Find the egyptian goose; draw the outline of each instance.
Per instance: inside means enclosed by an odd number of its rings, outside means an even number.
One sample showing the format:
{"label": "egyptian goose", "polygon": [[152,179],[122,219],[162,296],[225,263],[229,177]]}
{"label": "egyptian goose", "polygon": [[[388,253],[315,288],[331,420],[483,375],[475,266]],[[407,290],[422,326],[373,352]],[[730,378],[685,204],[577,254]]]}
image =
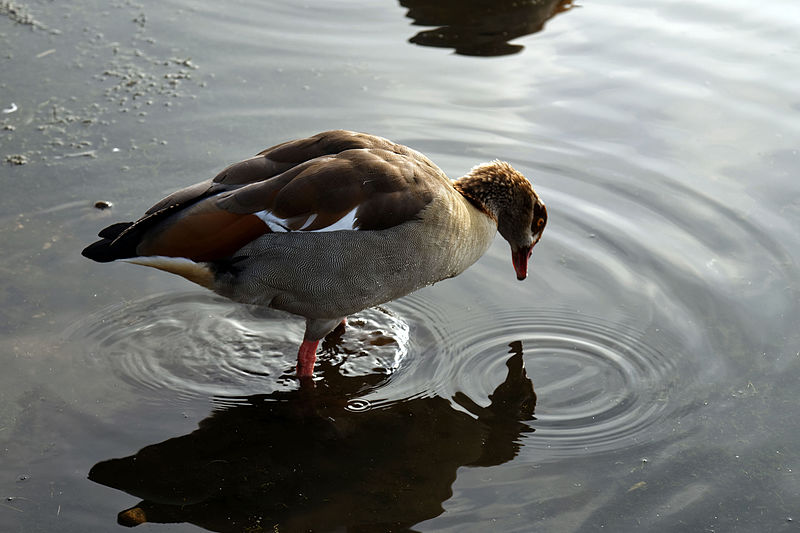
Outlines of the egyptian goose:
{"label": "egyptian goose", "polygon": [[280,309],[305,317],[306,331],[298,353],[297,376],[312,377],[318,343],[350,314],[398,298],[427,285],[460,274],[483,255],[497,231],[509,242],[517,279],[524,280],[533,246],[539,241],[547,220],[547,211],[528,180],[505,162],[495,161],[474,167],[467,175],[452,181],[423,154],[375,135],[336,130],[280,144],[225,169],[214,178],[177,191],[151,207],[139,221],[113,224],[99,232],[100,240],[83,249],[83,256],[102,263],[121,259],[174,273],[235,301]]}

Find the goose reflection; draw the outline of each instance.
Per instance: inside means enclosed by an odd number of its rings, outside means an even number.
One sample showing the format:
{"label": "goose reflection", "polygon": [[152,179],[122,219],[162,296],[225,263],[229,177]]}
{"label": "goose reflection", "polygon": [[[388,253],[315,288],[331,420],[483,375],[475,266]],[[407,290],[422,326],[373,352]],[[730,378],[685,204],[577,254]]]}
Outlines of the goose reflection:
{"label": "goose reflection", "polygon": [[541,31],[546,21],[558,14],[573,8],[571,0],[401,0],[399,5],[408,8],[407,17],[413,19],[415,25],[428,26],[439,26],[435,29],[422,31],[411,38],[410,42],[425,46],[453,48],[457,54],[473,56],[496,56],[513,54],[522,50],[523,46],[508,43],[512,39]]}
{"label": "goose reflection", "polygon": [[344,377],[331,365],[320,364],[325,377],[318,386],[246,398],[246,402],[224,407],[201,422],[195,432],[145,447],[133,456],[99,462],[89,472],[89,479],[143,499],[139,504],[118,514],[118,523],[131,527],[146,522],[170,523],[188,522],[213,531],[376,531],[403,530],[443,512],[442,503],[452,495],[451,487],[460,466],[492,466],[511,460],[519,450],[521,434],[533,431],[524,421],[533,419],[536,396],[523,364],[521,342],[513,342],[505,380],[489,395],[490,404],[483,408],[460,392],[451,401],[440,397],[417,398],[367,410],[354,409],[358,395],[376,386],[383,377]]}

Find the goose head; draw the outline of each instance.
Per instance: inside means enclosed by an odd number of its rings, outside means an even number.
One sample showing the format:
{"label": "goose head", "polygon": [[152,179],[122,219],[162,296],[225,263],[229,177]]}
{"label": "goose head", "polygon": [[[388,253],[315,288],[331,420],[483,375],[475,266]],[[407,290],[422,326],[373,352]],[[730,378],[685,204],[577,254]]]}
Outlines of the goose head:
{"label": "goose head", "polygon": [[510,244],[513,265],[518,281],[527,278],[528,264],[533,248],[540,240],[547,221],[547,210],[528,180],[508,163],[501,161],[495,161],[476,166],[465,176],[453,182],[456,189],[474,205],[496,221],[499,234]]}

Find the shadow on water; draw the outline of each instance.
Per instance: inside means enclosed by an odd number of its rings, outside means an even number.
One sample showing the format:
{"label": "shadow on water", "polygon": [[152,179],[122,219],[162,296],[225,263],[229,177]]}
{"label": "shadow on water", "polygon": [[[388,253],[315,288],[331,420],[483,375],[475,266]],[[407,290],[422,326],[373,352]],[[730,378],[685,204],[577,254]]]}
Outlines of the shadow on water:
{"label": "shadow on water", "polygon": [[408,8],[407,17],[413,19],[416,26],[438,26],[434,29],[421,31],[411,38],[410,42],[418,45],[447,48],[453,48],[456,54],[471,56],[500,56],[518,53],[523,49],[523,45],[509,44],[510,40],[541,31],[547,20],[574,7],[571,0],[471,0],[467,1],[441,0],[432,2],[421,0],[400,0],[401,6]]}
{"label": "shadow on water", "polygon": [[127,492],[144,500],[117,515],[119,523],[130,527],[146,522],[166,523],[189,522],[216,532],[270,529],[289,531],[405,529],[443,513],[442,503],[452,495],[451,487],[460,466],[493,466],[509,461],[519,452],[521,434],[534,431],[523,421],[532,420],[537,397],[523,365],[521,341],[510,343],[512,356],[507,360],[508,373],[504,381],[489,396],[490,404],[483,408],[459,391],[451,401],[441,397],[417,398],[370,410],[368,402],[351,399],[364,389],[378,386],[385,376],[346,377],[324,359],[319,368],[323,380],[314,386],[242,398],[240,404],[227,404],[200,423],[197,431],[146,447],[130,457],[103,461],[93,466],[88,476],[92,481]]}

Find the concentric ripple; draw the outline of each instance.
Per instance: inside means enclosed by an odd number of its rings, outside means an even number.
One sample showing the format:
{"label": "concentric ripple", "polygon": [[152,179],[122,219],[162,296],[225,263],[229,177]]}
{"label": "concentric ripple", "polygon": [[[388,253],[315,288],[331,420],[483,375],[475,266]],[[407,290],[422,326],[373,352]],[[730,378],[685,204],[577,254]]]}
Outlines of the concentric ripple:
{"label": "concentric ripple", "polygon": [[551,315],[529,322],[521,321],[511,324],[511,330],[524,346],[528,374],[534,381],[539,399],[536,412],[536,434],[530,445],[567,452],[589,449],[617,449],[649,441],[662,430],[669,431],[663,424],[677,406],[672,400],[677,384],[675,380],[677,365],[663,352],[645,343],[641,332],[636,332],[618,324],[608,324],[583,317]]}
{"label": "concentric ripple", "polygon": [[[572,455],[592,451],[617,450],[652,441],[670,432],[669,417],[682,408],[676,390],[693,386],[692,371],[678,367],[686,365],[679,342],[660,333],[638,331],[624,325],[562,310],[501,310],[493,313],[490,323],[477,314],[452,317],[446,328],[430,329],[429,345],[418,345],[422,338],[412,334],[413,360],[418,356],[431,359],[425,362],[409,361],[399,374],[411,370],[417,377],[408,376],[394,381],[381,395],[394,388],[394,394],[412,390],[423,372],[431,375],[426,391],[415,390],[412,395],[439,395],[452,398],[458,390],[485,406],[491,393],[505,378],[507,361],[520,342],[528,377],[533,381],[538,400],[535,412],[536,420],[529,422],[535,430],[526,440],[526,446],[548,451],[548,455]],[[429,303],[412,296],[392,307],[409,318],[416,313],[430,313]]]}
{"label": "concentric ripple", "polygon": [[[156,391],[166,390],[176,397],[237,397],[294,388],[297,384],[293,376],[297,348],[303,335],[304,321],[282,312],[239,305],[209,293],[193,293],[161,295],[117,305],[88,317],[72,329],[70,336],[88,345],[87,364],[108,365],[118,377],[138,388]],[[373,308],[349,317],[345,334],[335,342],[324,342],[321,358],[325,358],[345,375],[388,374],[398,366],[408,350],[408,326],[399,318],[386,310]]]}

